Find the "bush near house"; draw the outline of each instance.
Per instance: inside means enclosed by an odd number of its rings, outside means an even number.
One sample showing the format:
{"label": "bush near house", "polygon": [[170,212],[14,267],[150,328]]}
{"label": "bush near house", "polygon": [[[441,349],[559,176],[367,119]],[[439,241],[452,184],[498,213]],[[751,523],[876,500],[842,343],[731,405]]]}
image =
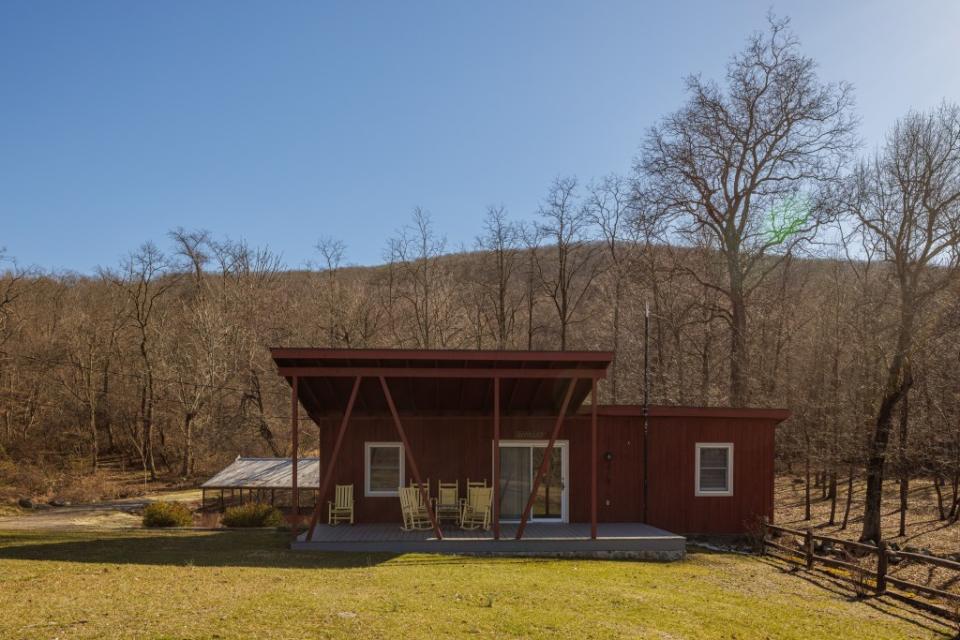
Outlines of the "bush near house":
{"label": "bush near house", "polygon": [[154,502],[146,507],[143,514],[143,526],[149,528],[172,527],[182,527],[191,526],[193,522],[192,514],[189,508],[182,503],[174,502]]}
{"label": "bush near house", "polygon": [[227,527],[237,528],[242,527],[277,527],[283,524],[283,518],[281,512],[272,505],[251,503],[243,505],[231,507],[226,510],[221,520],[222,524]]}

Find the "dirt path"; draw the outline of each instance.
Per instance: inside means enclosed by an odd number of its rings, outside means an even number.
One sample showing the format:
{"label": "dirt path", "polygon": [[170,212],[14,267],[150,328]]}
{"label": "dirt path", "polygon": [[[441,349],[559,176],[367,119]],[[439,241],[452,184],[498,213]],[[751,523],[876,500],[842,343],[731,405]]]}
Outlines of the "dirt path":
{"label": "dirt path", "polygon": [[198,489],[181,491],[158,493],[142,497],[60,507],[48,507],[26,511],[18,515],[0,517],[0,530],[37,531],[56,529],[118,529],[139,528],[141,524],[140,512],[148,503],[161,500],[187,502],[198,502],[200,497]]}

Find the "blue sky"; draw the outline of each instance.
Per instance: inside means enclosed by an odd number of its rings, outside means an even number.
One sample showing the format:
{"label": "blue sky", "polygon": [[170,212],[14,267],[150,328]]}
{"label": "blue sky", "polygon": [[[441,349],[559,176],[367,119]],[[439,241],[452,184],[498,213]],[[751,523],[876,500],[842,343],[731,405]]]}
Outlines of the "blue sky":
{"label": "blue sky", "polygon": [[822,78],[854,83],[865,142],[874,147],[894,120],[911,108],[929,108],[944,98],[960,102],[960,3],[952,1],[673,2],[669,3],[609,2],[129,2],[5,0],[0,5],[0,244],[22,264],[89,273],[98,265],[109,266],[146,239],[165,245],[165,232],[180,225],[272,247],[294,268],[316,258],[312,247],[321,234],[343,239],[350,263],[379,263],[387,237],[406,222],[414,205],[428,209],[452,248],[472,242],[487,204],[504,203],[514,218],[531,218],[554,175],[576,175],[584,180],[627,170],[647,127],[682,103],[682,77],[690,72],[720,79],[726,62],[752,31],[763,28],[768,8],[790,17],[807,54],[819,60]]}

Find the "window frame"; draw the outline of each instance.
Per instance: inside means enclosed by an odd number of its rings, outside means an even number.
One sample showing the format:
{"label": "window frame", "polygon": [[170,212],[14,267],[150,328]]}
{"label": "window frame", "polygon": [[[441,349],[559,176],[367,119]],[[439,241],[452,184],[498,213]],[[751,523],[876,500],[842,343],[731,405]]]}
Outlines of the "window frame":
{"label": "window frame", "polygon": [[[697,442],[695,446],[696,447],[695,460],[695,497],[730,497],[734,495],[734,444],[729,442]],[[727,460],[727,488],[724,490],[703,490],[701,486],[701,450],[704,449],[726,449],[728,453]]]}
{"label": "window frame", "polygon": [[[399,494],[399,487],[403,485],[405,474],[405,454],[404,447],[402,442],[364,442],[364,497],[397,497]],[[382,491],[384,490],[372,490],[370,485],[371,477],[371,453],[374,448],[389,448],[395,448],[399,450],[399,483],[397,489]]]}

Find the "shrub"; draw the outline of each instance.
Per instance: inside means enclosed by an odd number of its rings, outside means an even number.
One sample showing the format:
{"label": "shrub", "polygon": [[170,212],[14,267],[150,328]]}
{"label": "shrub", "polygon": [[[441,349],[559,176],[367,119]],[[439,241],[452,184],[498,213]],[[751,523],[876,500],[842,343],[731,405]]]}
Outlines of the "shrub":
{"label": "shrub", "polygon": [[249,503],[244,505],[229,507],[225,512],[221,520],[223,525],[229,527],[277,527],[283,524],[283,518],[281,512],[274,507],[266,504]]}
{"label": "shrub", "polygon": [[192,525],[193,521],[192,514],[189,508],[182,503],[174,502],[153,502],[146,507],[143,514],[143,525],[146,527],[184,527]]}

